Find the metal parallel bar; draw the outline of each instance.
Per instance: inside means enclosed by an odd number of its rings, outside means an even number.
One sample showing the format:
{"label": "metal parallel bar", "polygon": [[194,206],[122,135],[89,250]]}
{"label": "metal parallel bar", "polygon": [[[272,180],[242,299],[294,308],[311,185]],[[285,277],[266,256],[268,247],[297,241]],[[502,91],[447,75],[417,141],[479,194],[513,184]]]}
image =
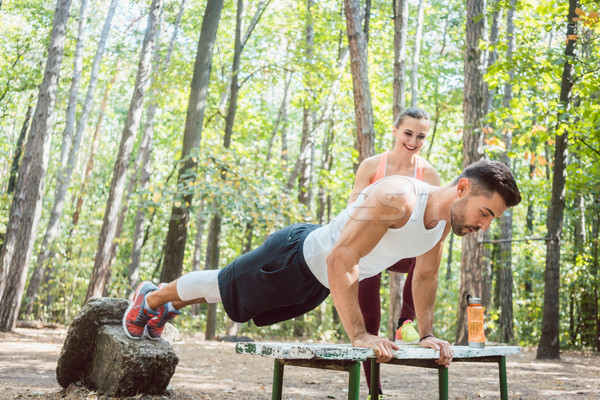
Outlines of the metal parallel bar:
{"label": "metal parallel bar", "polygon": [[280,360],[275,359],[274,364],[273,382],[272,387],[272,400],[282,400],[282,388],[284,369],[284,364],[280,362]]}
{"label": "metal parallel bar", "polygon": [[508,400],[507,378],[506,369],[506,357],[504,356],[498,361],[499,369],[500,392],[500,396],[501,400]]}
{"label": "metal parallel bar", "polygon": [[448,368],[440,367],[438,369],[438,375],[439,395],[439,399],[442,400],[448,400]]}
{"label": "metal parallel bar", "polygon": [[376,362],[375,357],[370,360],[371,363],[370,390],[372,400],[373,399],[377,399],[379,392],[380,370],[380,364]]}
{"label": "metal parallel bar", "polygon": [[349,375],[348,396],[348,400],[359,400],[360,392],[360,373],[361,369],[360,366],[360,362],[355,362],[353,366],[348,369]]}

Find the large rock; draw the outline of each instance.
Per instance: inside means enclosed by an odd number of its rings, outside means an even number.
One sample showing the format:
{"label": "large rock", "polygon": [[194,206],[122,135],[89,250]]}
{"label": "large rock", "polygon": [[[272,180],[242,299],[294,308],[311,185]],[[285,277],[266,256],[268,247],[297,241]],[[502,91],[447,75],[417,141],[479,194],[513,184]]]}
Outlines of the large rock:
{"label": "large rock", "polygon": [[102,298],[92,298],[82,309],[70,326],[60,355],[56,371],[57,380],[62,387],[66,388],[72,383],[80,381],[85,385],[103,394],[111,396],[133,396],[141,393],[148,394],[163,394],[177,366],[178,359],[169,343],[163,340],[132,340],[125,335],[122,328],[121,320],[128,303],[126,299]]}

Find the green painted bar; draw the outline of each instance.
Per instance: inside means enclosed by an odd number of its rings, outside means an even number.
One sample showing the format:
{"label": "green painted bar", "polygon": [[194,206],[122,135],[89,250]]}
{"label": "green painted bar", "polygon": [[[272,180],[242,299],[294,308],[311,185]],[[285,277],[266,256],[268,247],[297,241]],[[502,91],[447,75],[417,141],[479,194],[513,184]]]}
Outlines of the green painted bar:
{"label": "green painted bar", "polygon": [[438,368],[439,399],[442,400],[448,400],[448,368],[447,368],[442,367]]}
{"label": "green painted bar", "polygon": [[501,400],[508,400],[507,378],[506,369],[506,356],[502,356],[498,362],[499,366],[499,373]]}
{"label": "green painted bar", "polygon": [[284,369],[284,365],[280,361],[276,359],[274,362],[273,385],[272,386],[272,400],[282,400],[282,389]]}
{"label": "green painted bar", "polygon": [[360,392],[360,366],[361,366],[360,362],[356,362],[355,364],[348,369],[349,375],[348,396],[348,400],[359,400]]}
{"label": "green painted bar", "polygon": [[378,398],[374,396],[373,395],[374,394],[378,394],[379,392],[380,366],[380,364],[376,362],[376,359],[371,359],[371,379],[370,392],[372,395],[373,400],[374,399]]}

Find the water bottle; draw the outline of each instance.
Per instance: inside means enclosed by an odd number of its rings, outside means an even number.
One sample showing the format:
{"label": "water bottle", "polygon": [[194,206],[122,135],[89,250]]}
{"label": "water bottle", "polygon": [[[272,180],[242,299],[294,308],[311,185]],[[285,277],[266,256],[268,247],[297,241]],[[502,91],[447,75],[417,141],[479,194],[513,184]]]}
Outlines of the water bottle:
{"label": "water bottle", "polygon": [[468,323],[468,343],[469,347],[481,348],[485,348],[484,319],[484,309],[481,304],[481,299],[467,294],[467,301],[468,305],[467,309]]}

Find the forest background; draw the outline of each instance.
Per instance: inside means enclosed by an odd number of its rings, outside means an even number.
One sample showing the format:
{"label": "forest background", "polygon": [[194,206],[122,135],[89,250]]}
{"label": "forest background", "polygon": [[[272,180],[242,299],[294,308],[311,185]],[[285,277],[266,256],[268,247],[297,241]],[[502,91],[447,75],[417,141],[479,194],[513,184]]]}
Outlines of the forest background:
{"label": "forest background", "polygon": [[[359,160],[391,148],[393,120],[403,108],[414,104],[432,113],[432,126],[422,154],[438,171],[447,184],[467,164],[483,157],[509,163],[523,193],[523,202],[484,233],[447,239],[439,275],[435,335],[458,344],[465,341],[464,296],[468,291],[484,298],[488,340],[539,346],[538,357],[558,357],[559,348],[600,349],[598,234],[600,226],[600,27],[598,2],[511,1],[318,1],[167,0],[55,1],[4,0],[0,5],[0,213],[0,331],[12,330],[19,319],[69,323],[91,295],[127,297],[138,280],[167,281],[191,270],[220,268],[261,242],[274,230],[294,222],[325,223],[345,207]],[[267,327],[230,323],[221,307],[193,307],[196,318],[180,318],[177,324],[184,329],[205,330],[207,339],[226,334],[333,341],[346,339],[330,299],[304,317]],[[384,274],[382,289],[382,334],[391,334],[403,276]]]}

